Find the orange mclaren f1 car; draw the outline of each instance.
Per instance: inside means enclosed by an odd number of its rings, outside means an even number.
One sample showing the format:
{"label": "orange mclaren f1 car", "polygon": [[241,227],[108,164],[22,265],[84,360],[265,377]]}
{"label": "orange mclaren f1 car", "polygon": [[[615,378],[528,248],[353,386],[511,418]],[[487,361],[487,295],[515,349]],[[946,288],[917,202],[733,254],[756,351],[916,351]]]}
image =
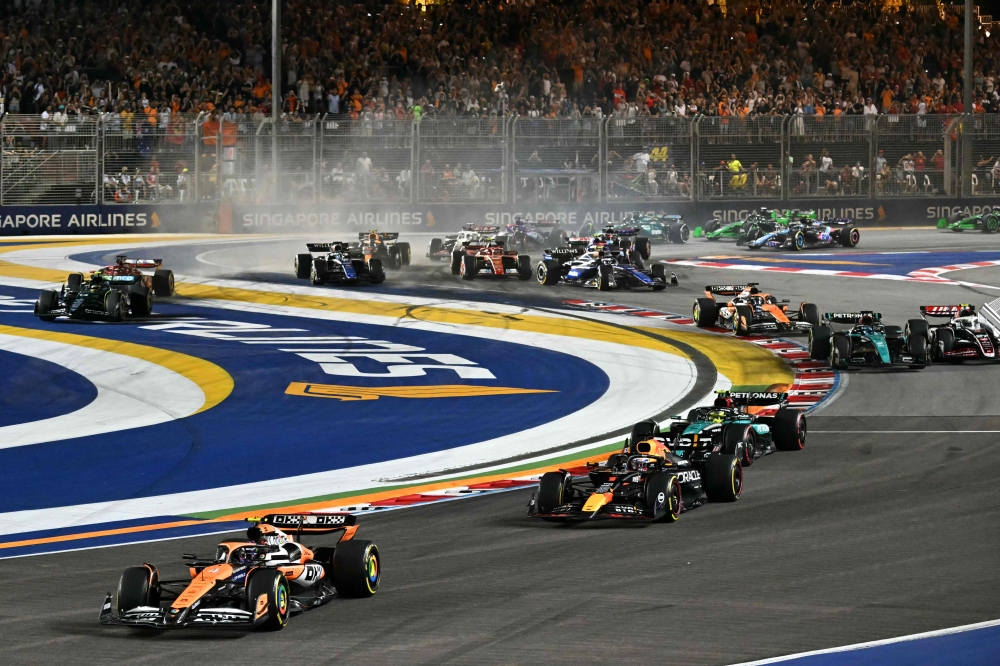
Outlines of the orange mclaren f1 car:
{"label": "orange mclaren f1 car", "polygon": [[[213,560],[201,560],[195,555],[184,555],[191,577],[181,580],[161,580],[156,567],[150,564],[126,569],[120,580],[116,594],[108,593],[99,617],[100,624],[156,629],[173,629],[189,627],[209,627],[276,630],[286,626],[289,616],[321,606],[336,597],[368,597],[377,593],[382,565],[374,542],[353,539],[357,528],[355,516],[341,513],[268,514],[247,530],[247,540],[223,542],[218,547]],[[340,533],[337,545],[326,547],[305,546],[299,540],[301,536]],[[294,538],[281,529],[294,530]]]}
{"label": "orange mclaren f1 car", "polygon": [[[768,333],[807,332],[819,324],[819,310],[815,304],[804,302],[799,305],[798,311],[789,311],[789,299],[780,300],[772,295],[761,292],[757,287],[758,283],[748,283],[743,285],[710,285],[705,288],[706,297],[698,298],[693,308],[693,318],[697,326],[703,328],[719,327],[732,330],[736,335],[748,335],[752,333]],[[721,303],[714,299],[716,295],[733,296],[727,303]]]}

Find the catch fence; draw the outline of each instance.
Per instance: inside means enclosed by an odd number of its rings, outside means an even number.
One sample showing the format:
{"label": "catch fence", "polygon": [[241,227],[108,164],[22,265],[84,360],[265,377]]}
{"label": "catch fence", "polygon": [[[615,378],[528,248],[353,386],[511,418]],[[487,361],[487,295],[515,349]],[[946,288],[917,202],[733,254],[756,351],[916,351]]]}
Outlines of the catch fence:
{"label": "catch fence", "polygon": [[[284,117],[277,122],[243,114],[138,114],[46,117],[8,114],[0,118],[0,205],[152,203],[177,204],[222,200],[235,202],[424,203],[459,202],[531,204],[753,200],[852,199],[935,196],[994,196],[1000,193],[1000,116],[941,115],[696,117],[584,116],[575,118],[507,117],[397,119],[365,113],[361,118],[325,115]],[[963,154],[963,133],[968,133],[970,154]]]}

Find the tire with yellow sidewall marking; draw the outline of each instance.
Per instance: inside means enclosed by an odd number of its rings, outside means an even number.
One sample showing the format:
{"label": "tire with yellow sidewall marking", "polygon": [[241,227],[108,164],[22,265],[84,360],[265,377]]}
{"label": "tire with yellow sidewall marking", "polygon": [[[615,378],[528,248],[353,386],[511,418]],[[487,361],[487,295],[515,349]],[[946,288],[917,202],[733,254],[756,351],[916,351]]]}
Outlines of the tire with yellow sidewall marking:
{"label": "tire with yellow sidewall marking", "polygon": [[373,596],[377,592],[381,576],[381,562],[377,546],[371,541],[356,541],[352,540],[337,544],[333,559],[333,582],[339,596],[346,597],[361,598]]}
{"label": "tire with yellow sidewall marking", "polygon": [[246,610],[255,613],[254,630],[275,631],[282,629],[287,623],[291,598],[289,584],[282,573],[274,569],[258,569],[252,573],[247,589],[247,606]]}
{"label": "tire with yellow sidewall marking", "polygon": [[718,453],[709,456],[705,466],[704,479],[704,489],[708,498],[712,502],[734,502],[738,500],[742,492],[743,476],[742,466],[735,455]]}

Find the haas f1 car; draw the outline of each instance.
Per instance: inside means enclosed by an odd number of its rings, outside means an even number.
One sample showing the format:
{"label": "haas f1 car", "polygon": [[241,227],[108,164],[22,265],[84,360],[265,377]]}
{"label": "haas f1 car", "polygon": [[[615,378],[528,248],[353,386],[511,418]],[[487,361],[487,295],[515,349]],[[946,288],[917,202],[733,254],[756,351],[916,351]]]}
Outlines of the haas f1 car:
{"label": "haas f1 car", "polygon": [[[116,257],[116,263],[90,273],[89,279],[85,279],[82,273],[71,273],[60,290],[46,290],[41,292],[34,308],[34,314],[44,321],[53,321],[58,317],[68,317],[73,319],[98,320],[120,322],[128,315],[147,316],[152,313],[154,295],[158,297],[171,297],[174,292],[174,277],[172,271],[162,269],[162,259],[145,260],[139,259],[128,260],[125,255]],[[141,269],[154,270],[152,274],[143,273]]]}
{"label": "haas f1 car", "polygon": [[[285,626],[290,616],[324,605],[336,597],[370,597],[377,592],[382,571],[378,548],[371,541],[355,540],[356,517],[349,514],[303,514],[267,515],[247,531],[247,540],[220,543],[213,559],[203,560],[194,555],[183,555],[189,570],[189,578],[181,580],[161,580],[157,568],[150,564],[127,568],[122,576],[116,594],[108,593],[99,616],[100,624],[165,630],[193,627],[277,630]],[[304,535],[318,535],[340,533],[340,539],[333,547],[304,546],[299,540]],[[282,530],[295,531],[294,538]]]}
{"label": "haas f1 car", "polygon": [[[367,258],[359,246],[352,247],[349,242],[334,242],[330,243],[307,243],[309,253],[297,254],[295,261],[295,269],[296,277],[310,280],[313,285],[334,284],[348,285],[363,282],[378,284],[384,282],[386,275],[384,266],[381,259],[373,257]],[[321,255],[314,258],[314,252]]]}
{"label": "haas f1 car", "polygon": [[[1000,360],[998,329],[985,318],[976,314],[975,306],[968,304],[958,305],[929,305],[919,307],[923,317],[948,318],[947,322],[931,326],[925,318],[909,320],[905,329],[907,335],[914,334],[921,335],[927,339],[932,358],[939,361],[955,361],[959,362],[970,359]],[[990,313],[988,304],[983,312]]]}
{"label": "haas f1 car", "polygon": [[[902,327],[882,324],[880,312],[863,311],[855,313],[825,313],[821,325],[810,330],[809,349],[811,358],[819,360],[829,359],[830,366],[836,369],[846,369],[850,367],[879,367],[904,366],[920,370],[932,360],[926,336],[919,333],[905,333]],[[833,324],[850,325],[848,329],[834,330]]]}
{"label": "haas f1 car", "polygon": [[445,236],[444,238],[432,238],[429,242],[427,257],[434,261],[450,260],[454,251],[466,245],[476,243],[485,242],[494,237],[499,231],[499,227],[492,226],[465,225],[459,233]]}
{"label": "haas f1 car", "polygon": [[[785,333],[799,331],[808,331],[819,324],[819,311],[815,304],[802,302],[797,311],[789,311],[789,299],[780,300],[773,296],[759,291],[755,282],[741,285],[710,285],[705,288],[705,297],[697,299],[693,307],[693,318],[697,326],[703,328],[719,327],[732,330],[736,335],[748,335],[754,333]],[[714,295],[733,296],[727,303],[718,303]]]}
{"label": "haas f1 car", "polygon": [[733,502],[739,499],[743,486],[743,468],[736,454],[725,452],[723,444],[706,444],[685,457],[672,450],[674,445],[671,436],[660,432],[656,422],[646,421],[635,425],[621,452],[610,456],[604,464],[589,463],[587,476],[574,476],[565,471],[549,472],[542,476],[528,506],[528,516],[558,521],[578,521],[605,518],[668,522],[675,522],[682,512],[700,506],[706,502]]}
{"label": "haas f1 car", "polygon": [[459,275],[467,281],[483,275],[501,277],[513,275],[524,281],[532,276],[530,257],[513,250],[506,250],[504,245],[493,240],[486,240],[478,242],[466,244],[452,252],[451,269],[452,274]]}

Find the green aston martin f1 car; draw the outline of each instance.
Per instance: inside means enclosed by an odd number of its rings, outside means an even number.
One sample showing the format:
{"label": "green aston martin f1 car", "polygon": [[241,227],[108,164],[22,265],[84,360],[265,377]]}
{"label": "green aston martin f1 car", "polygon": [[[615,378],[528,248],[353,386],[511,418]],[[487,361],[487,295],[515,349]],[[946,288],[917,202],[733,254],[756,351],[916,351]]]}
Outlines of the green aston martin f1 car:
{"label": "green aston martin f1 car", "polygon": [[968,216],[960,214],[947,220],[942,218],[936,226],[940,229],[946,229],[954,232],[975,231],[981,231],[985,233],[995,233],[1000,231],[1000,211],[991,211],[989,212]]}

